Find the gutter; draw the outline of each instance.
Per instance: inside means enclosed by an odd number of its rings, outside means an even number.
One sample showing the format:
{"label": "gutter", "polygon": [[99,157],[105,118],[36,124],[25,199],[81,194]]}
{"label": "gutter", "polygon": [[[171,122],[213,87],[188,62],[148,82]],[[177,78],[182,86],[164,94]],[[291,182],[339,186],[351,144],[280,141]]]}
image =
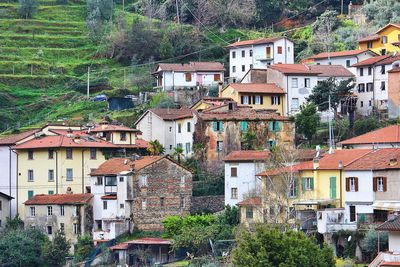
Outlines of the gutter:
{"label": "gutter", "polygon": [[85,149],[83,149],[82,152],[82,168],[81,172],[82,176],[82,195],[84,192],[84,153]]}
{"label": "gutter", "polygon": [[[12,170],[11,172],[12,164],[12,160],[11,162],[12,154],[12,150],[10,145],[9,147],[9,195],[12,196],[12,176],[11,178],[12,174]],[[11,209],[12,211],[12,206],[11,202],[12,202],[10,199],[9,203],[10,215],[9,213],[10,218],[12,218]]]}
{"label": "gutter", "polygon": [[58,194],[58,152],[59,151],[55,150],[54,151],[56,155],[56,168],[55,173],[56,171],[55,175],[56,183],[56,194]]}

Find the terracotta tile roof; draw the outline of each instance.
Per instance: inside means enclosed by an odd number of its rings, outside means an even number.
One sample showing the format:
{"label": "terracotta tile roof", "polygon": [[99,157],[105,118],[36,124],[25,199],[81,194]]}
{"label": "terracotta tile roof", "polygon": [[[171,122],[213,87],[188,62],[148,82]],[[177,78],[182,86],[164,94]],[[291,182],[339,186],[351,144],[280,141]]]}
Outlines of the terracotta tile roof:
{"label": "terracotta tile roof", "polygon": [[117,175],[123,172],[129,172],[134,170],[137,171],[159,160],[166,156],[144,156],[136,160],[131,159],[133,158],[113,158],[106,161],[100,165],[97,169],[90,173],[91,176],[104,175]]}
{"label": "terracotta tile roof", "polygon": [[328,53],[326,52],[315,55],[311,57],[309,58],[311,59],[322,59],[327,58],[342,57],[358,55],[365,52],[370,51],[367,49],[363,49],[365,50],[348,50],[344,51],[330,52]]}
{"label": "terracotta tile roof", "polygon": [[124,148],[148,148],[149,146],[149,142],[142,139],[136,139],[135,142],[135,144],[115,144],[116,146]]}
{"label": "terracotta tile roof", "polygon": [[396,46],[400,46],[400,41],[396,41],[398,42],[393,42],[392,45]]}
{"label": "terracotta tile roof", "polygon": [[391,56],[377,63],[379,64],[376,65],[388,65],[400,60],[400,55],[391,55]]}
{"label": "terracotta tile roof", "polygon": [[269,66],[268,67],[268,68],[276,70],[284,74],[290,74],[305,75],[316,76],[321,73],[320,72],[311,70],[310,66],[309,66],[302,64],[277,64]]}
{"label": "terracotta tile roof", "polygon": [[254,39],[250,40],[238,41],[227,46],[225,47],[229,48],[233,48],[242,46],[257,45],[264,44],[273,43],[281,39],[283,39],[283,37],[274,37],[270,38],[266,38]]}
{"label": "terracotta tile roof", "polygon": [[400,216],[397,216],[392,219],[385,222],[377,227],[376,226],[376,230],[381,231],[400,231]]}
{"label": "terracotta tile roof", "polygon": [[390,143],[400,143],[400,125],[391,125],[386,127],[375,130],[362,135],[345,140],[339,143],[342,145],[369,144]]}
{"label": "terracotta tile roof", "polygon": [[238,107],[234,110],[224,111],[205,111],[198,114],[203,120],[208,121],[213,121],[220,120],[224,121],[239,120],[244,120],[248,121],[257,120],[275,120],[284,121],[289,120],[289,117],[279,115],[276,112],[264,110],[257,110],[247,107]]}
{"label": "terracotta tile roof", "polygon": [[226,156],[223,160],[226,162],[233,161],[238,162],[236,161],[246,162],[251,161],[249,162],[256,161],[265,161],[269,158],[270,152],[267,150],[260,151],[252,150],[242,150],[238,151],[233,151]]}
{"label": "terracotta tile roof", "polygon": [[193,111],[189,109],[185,108],[179,109],[162,109],[158,108],[160,109],[150,109],[149,111],[153,112],[154,113],[158,116],[164,120],[169,121],[181,119],[189,118],[193,117]]}
{"label": "terracotta tile roof", "polygon": [[140,132],[140,130],[131,128],[126,126],[120,125],[116,125],[107,124],[103,125],[96,125],[94,128],[90,129],[90,132],[109,132],[114,131],[131,132]]}
{"label": "terracotta tile roof", "polygon": [[103,195],[105,196],[101,196],[101,199],[112,200],[116,200],[117,199],[117,195]]}
{"label": "terracotta tile roof", "polygon": [[[313,160],[317,153],[318,152],[314,149],[296,149],[297,153],[296,157],[298,161],[308,161]],[[320,150],[320,156],[322,156],[329,150],[325,148]]]}
{"label": "terracotta tile roof", "polygon": [[218,62],[190,62],[185,64],[173,63],[161,63],[156,66],[156,71],[157,73],[157,69],[161,69],[161,71],[173,71],[186,72],[207,71],[214,71],[221,72],[225,70],[224,66],[222,63]]}
{"label": "terracotta tile roof", "polygon": [[111,250],[127,250],[129,246],[130,245],[124,242],[119,244],[118,244],[110,247]]}
{"label": "terracotta tile roof", "polygon": [[56,194],[50,195],[38,194],[40,195],[35,195],[30,199],[24,202],[25,205],[69,205],[84,204],[88,202],[93,196],[92,194]]}
{"label": "terracotta tile roof", "polygon": [[365,42],[379,40],[380,38],[381,37],[377,34],[375,34],[359,39],[358,42]]}
{"label": "terracotta tile roof", "polygon": [[33,129],[35,130],[31,130],[21,133],[12,135],[0,138],[0,145],[15,145],[17,142],[22,140],[40,131],[40,129]]}
{"label": "terracotta tile roof", "polygon": [[257,174],[257,176],[274,176],[283,173],[288,173],[293,172],[291,173],[296,173],[301,170],[310,169],[312,169],[313,165],[313,162],[311,161],[306,161],[308,162],[304,162],[290,166],[286,166],[286,167],[270,169]]}
{"label": "terracotta tile roof", "polygon": [[148,237],[138,239],[125,242],[128,244],[138,244],[155,245],[171,245],[172,243],[173,242],[169,239],[160,238]]}
{"label": "terracotta tile roof", "polygon": [[400,72],[400,67],[395,67],[397,68],[393,68],[393,69],[388,71],[388,73],[396,73]]}
{"label": "terracotta tile roof", "polygon": [[[375,170],[396,169],[400,169],[400,148],[385,148],[372,151],[366,155],[356,160],[350,164],[345,167],[346,170]],[[390,161],[395,159],[395,162],[391,164]]]}
{"label": "terracotta tile roof", "polygon": [[311,65],[310,67],[312,71],[319,72],[319,75],[317,76],[324,77],[350,77],[354,76],[354,74],[341,65]]}
{"label": "terracotta tile roof", "polygon": [[275,94],[285,94],[284,90],[275,84],[263,83],[234,83],[227,85],[224,90],[230,87],[234,88],[237,92],[246,93],[254,93]]}
{"label": "terracotta tile roof", "polygon": [[352,65],[351,67],[360,67],[365,66],[374,65],[387,58],[391,57],[390,53],[385,55],[382,55],[373,57],[362,61]]}
{"label": "terracotta tile roof", "polygon": [[253,198],[249,198],[238,203],[236,204],[239,206],[260,206],[262,203],[262,201],[260,197],[255,197]]}
{"label": "terracotta tile roof", "polygon": [[12,148],[18,150],[27,149],[46,148],[69,147],[74,148],[72,147],[99,148],[117,148],[118,146],[98,138],[84,134],[83,135],[79,134],[73,134],[70,138],[66,135],[60,135],[52,136],[48,135],[39,137],[40,138],[35,138],[15,146]]}
{"label": "terracotta tile roof", "polygon": [[400,29],[400,24],[396,23],[389,23],[387,24],[378,30],[376,33],[377,34],[388,27],[391,26],[395,27]]}

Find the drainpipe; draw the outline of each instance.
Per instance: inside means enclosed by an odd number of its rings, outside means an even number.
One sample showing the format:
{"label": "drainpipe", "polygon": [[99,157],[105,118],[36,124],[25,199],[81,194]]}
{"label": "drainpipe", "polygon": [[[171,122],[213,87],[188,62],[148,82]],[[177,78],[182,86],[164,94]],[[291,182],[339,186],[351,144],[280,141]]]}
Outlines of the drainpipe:
{"label": "drainpipe", "polygon": [[[11,178],[12,174],[12,170],[11,172],[12,164],[12,153],[11,146],[9,146],[9,195],[12,196],[12,176]],[[12,206],[12,200],[10,200],[9,203],[10,214],[9,215],[11,219],[12,217],[12,212],[11,214]]]}
{"label": "drainpipe", "polygon": [[19,180],[18,171],[18,167],[19,157],[18,152],[17,154],[14,150],[14,154],[15,153],[17,158],[16,165],[16,214],[18,214],[18,188],[19,190],[18,183],[18,178]]}
{"label": "drainpipe", "polygon": [[373,87],[373,104],[372,107],[374,112],[375,104],[375,68],[374,64],[372,68],[373,74],[373,83],[372,81]]}
{"label": "drainpipe", "polygon": [[55,166],[56,164],[55,168],[56,167],[55,171],[55,175],[56,189],[56,194],[58,194],[58,152],[59,151],[55,150],[54,151],[56,155]]}
{"label": "drainpipe", "polygon": [[[287,94],[286,101],[287,99],[286,103],[287,101],[287,106],[286,108],[287,112],[286,116],[289,116],[289,93],[288,78],[290,77],[286,76],[286,89],[287,93],[286,91]],[[300,100],[299,103],[300,105]]]}
{"label": "drainpipe", "polygon": [[82,171],[81,169],[82,173],[81,173],[82,175],[82,195],[84,192],[84,151],[86,150],[82,149]]}

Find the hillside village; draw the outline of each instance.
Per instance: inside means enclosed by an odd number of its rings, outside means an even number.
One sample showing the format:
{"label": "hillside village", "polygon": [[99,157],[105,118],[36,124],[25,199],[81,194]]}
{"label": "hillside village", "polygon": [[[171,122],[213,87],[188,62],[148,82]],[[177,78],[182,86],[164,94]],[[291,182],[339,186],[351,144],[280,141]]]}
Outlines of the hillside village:
{"label": "hillside village", "polygon": [[[324,50],[299,57],[301,42],[285,33],[252,37],[250,32],[218,47],[226,61],[206,57],[184,61],[171,55],[172,60],[154,60],[148,65],[131,58],[131,65],[137,65],[131,74],[141,78],[131,80],[140,90],[129,90],[124,66],[122,76],[115,72],[129,51],[114,46],[114,56],[83,59],[77,53],[103,46],[96,40],[89,44],[78,35],[86,26],[79,22],[63,22],[68,35],[71,63],[63,65],[68,57],[59,57],[58,69],[49,66],[47,75],[19,54],[15,59],[31,66],[31,75],[7,74],[0,74],[0,103],[12,103],[1,107],[6,114],[15,112],[17,117],[0,116],[0,171],[0,266],[282,266],[359,266],[384,267],[400,265],[400,188],[400,97],[400,13],[394,20],[372,28],[357,40],[355,49]],[[347,13],[339,15],[326,12],[319,15],[314,25],[328,17],[319,27],[324,28],[327,42],[332,34],[327,24],[335,18],[358,25],[373,24],[363,12],[362,4],[346,3]],[[45,108],[50,113],[42,121],[26,123],[26,117],[42,114]],[[91,78],[90,68],[114,67],[107,75],[96,74]],[[45,6],[40,6],[35,25],[44,24]],[[11,59],[10,50],[0,43],[0,58]],[[46,107],[37,106],[41,92],[46,94]],[[47,30],[61,30],[55,23],[59,18],[56,14]],[[82,3],[77,1],[70,16],[78,16]],[[0,10],[17,6],[0,1]],[[29,87],[38,88],[34,95],[25,90]],[[30,82],[19,85],[14,83],[18,78]],[[81,114],[69,110],[82,105]],[[93,24],[88,23],[88,31],[96,31]],[[14,26],[0,27],[12,31]],[[25,99],[18,99],[18,90]],[[50,60],[38,57],[38,62]],[[32,75],[38,70],[44,73]]]}

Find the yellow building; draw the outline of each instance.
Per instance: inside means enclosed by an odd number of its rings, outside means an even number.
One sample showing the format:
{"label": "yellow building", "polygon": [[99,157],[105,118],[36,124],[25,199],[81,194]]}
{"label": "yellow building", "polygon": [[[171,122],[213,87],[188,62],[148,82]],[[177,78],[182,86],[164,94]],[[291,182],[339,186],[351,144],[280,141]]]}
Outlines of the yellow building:
{"label": "yellow building", "polygon": [[364,49],[369,49],[376,53],[381,55],[392,52],[400,52],[400,24],[390,23],[380,29],[374,34],[366,37],[359,40],[359,49],[366,50]]}
{"label": "yellow building", "polygon": [[233,83],[224,88],[220,93],[220,97],[225,97],[230,98],[240,104],[250,106],[255,109],[263,109],[268,110],[275,111],[280,114],[284,114],[285,93],[282,88],[278,87],[276,84],[260,83]]}
{"label": "yellow building", "polygon": [[264,217],[263,213],[262,200],[260,197],[252,197],[254,198],[249,198],[237,203],[238,208],[239,206],[239,210],[240,222],[241,222],[247,227],[251,227],[253,224],[262,223],[264,222]]}

